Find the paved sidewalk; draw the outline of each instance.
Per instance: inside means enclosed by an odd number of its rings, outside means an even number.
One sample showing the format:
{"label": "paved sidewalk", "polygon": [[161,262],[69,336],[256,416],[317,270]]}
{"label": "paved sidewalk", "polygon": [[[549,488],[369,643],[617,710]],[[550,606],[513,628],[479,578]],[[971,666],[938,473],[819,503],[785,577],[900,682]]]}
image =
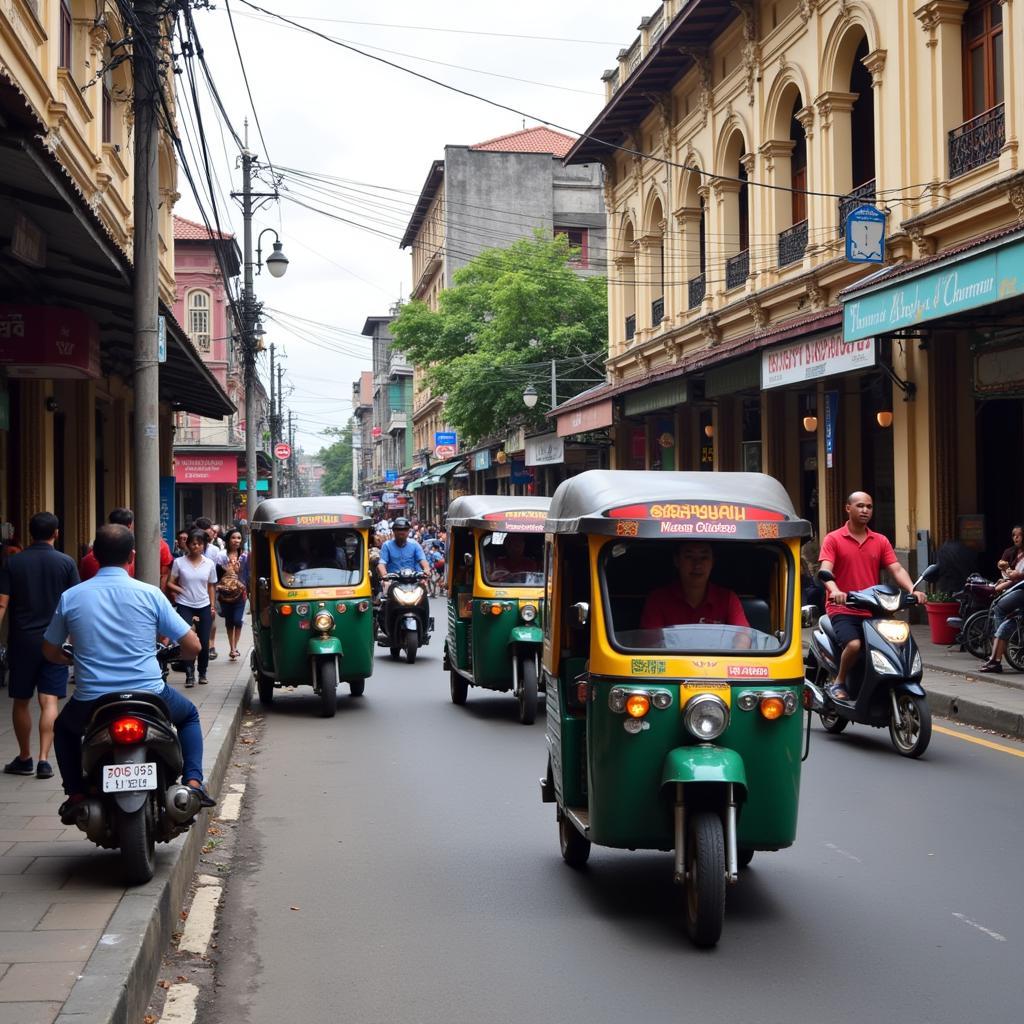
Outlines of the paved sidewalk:
{"label": "paved sidewalk", "polygon": [[[141,1020],[204,839],[206,820],[172,843],[157,845],[157,873],[148,885],[126,890],[119,882],[119,853],[96,848],[77,828],[62,826],[56,812],[63,798],[58,777],[42,780],[0,774],[0,1024],[137,1024]],[[183,691],[184,675],[173,671],[169,681],[198,705],[205,735],[204,770],[212,793],[217,794],[243,711],[250,695],[248,655],[233,664],[226,656],[226,640],[222,638],[220,659],[210,664],[209,685]],[[5,763],[16,753],[6,692],[0,689],[0,756]],[[38,754],[36,733],[33,738],[33,758]]]}

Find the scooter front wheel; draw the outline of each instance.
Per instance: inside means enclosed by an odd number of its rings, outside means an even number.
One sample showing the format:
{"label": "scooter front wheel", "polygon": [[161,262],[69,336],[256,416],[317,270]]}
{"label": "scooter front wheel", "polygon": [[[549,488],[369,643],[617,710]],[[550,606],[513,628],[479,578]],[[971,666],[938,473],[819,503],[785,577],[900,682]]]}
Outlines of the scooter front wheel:
{"label": "scooter front wheel", "polygon": [[894,706],[891,710],[889,728],[891,740],[897,751],[904,756],[914,758],[920,757],[929,745],[932,729],[930,708],[925,698],[904,692],[896,695],[894,699]]}

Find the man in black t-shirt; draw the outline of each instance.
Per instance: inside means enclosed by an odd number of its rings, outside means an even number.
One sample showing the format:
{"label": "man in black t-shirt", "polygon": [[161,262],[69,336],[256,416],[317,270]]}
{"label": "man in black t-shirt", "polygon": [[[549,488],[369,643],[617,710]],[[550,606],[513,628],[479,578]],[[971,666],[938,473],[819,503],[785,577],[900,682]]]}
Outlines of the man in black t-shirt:
{"label": "man in black t-shirt", "polygon": [[[20,753],[4,767],[4,773],[51,778],[53,770],[48,760],[59,700],[67,695],[67,668],[47,662],[42,653],[43,633],[49,624],[62,594],[79,583],[79,575],[74,560],[53,548],[59,532],[57,516],[42,511],[31,518],[29,529],[33,543],[22,552],[11,557],[0,571],[0,623],[9,611],[8,661],[9,665],[9,693],[13,700],[12,719]],[[32,718],[30,704],[33,693],[38,693],[40,752],[38,764],[34,764],[31,755]]]}

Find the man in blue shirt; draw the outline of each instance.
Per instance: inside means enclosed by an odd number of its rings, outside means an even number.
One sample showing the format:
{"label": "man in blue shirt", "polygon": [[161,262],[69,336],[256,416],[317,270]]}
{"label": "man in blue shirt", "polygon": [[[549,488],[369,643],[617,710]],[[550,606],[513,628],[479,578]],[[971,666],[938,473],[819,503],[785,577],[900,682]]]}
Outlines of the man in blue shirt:
{"label": "man in blue shirt", "polygon": [[419,543],[409,539],[410,522],[406,517],[397,517],[393,524],[393,539],[386,541],[381,549],[377,570],[381,578],[390,573],[395,573],[408,568],[419,568],[427,574],[431,571],[423,550]]}
{"label": "man in blue shirt", "polygon": [[155,693],[162,698],[178,731],[182,751],[184,781],[202,793],[202,806],[213,806],[214,801],[206,794],[202,781],[203,734],[196,705],[164,683],[155,651],[157,636],[166,636],[179,643],[184,661],[199,654],[200,640],[159,589],[128,576],[127,567],[134,553],[134,535],[126,526],[106,524],[99,529],[92,549],[100,567],[96,576],[64,592],[43,638],[43,655],[54,664],[72,664],[60,648],[69,636],[74,647],[76,690],[55,722],[54,748],[67,799],[60,809],[62,820],[73,823],[75,806],[86,796],[81,769],[81,739],[97,699],[112,693],[130,691]]}

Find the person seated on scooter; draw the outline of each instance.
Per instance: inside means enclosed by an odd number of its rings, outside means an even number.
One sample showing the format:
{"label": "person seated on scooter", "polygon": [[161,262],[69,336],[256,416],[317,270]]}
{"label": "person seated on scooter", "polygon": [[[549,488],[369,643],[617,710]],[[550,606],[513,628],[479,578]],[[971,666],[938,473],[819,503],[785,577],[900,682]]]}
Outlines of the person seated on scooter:
{"label": "person seated on scooter", "polygon": [[180,644],[182,659],[189,660],[199,655],[200,639],[157,587],[129,577],[127,567],[134,555],[135,538],[131,530],[121,525],[104,525],[98,529],[92,550],[100,567],[95,577],[69,589],[62,596],[44,636],[43,655],[54,664],[72,664],[60,647],[69,637],[74,649],[76,690],[56,719],[54,745],[66,799],[58,811],[66,825],[74,822],[74,807],[86,797],[81,768],[81,740],[97,700],[113,692],[146,692],[158,695],[165,703],[178,733],[183,759],[183,781],[200,792],[202,807],[215,805],[203,786],[203,734],[196,705],[164,682],[155,649],[157,636],[166,636]]}
{"label": "person seated on scooter", "polygon": [[425,554],[419,543],[409,538],[410,526],[409,520],[400,516],[395,519],[393,525],[393,539],[386,541],[381,548],[377,569],[379,575],[383,577],[389,573],[397,573],[404,569],[419,569],[425,573],[430,573],[430,568]]}
{"label": "person seated on scooter", "polygon": [[1024,573],[1015,573],[1016,579],[1006,585],[1012,589],[999,595],[993,603],[990,612],[994,635],[994,641],[990,659],[978,670],[983,673],[1002,673],[1002,659],[1005,654],[1009,639],[1012,634],[1024,605],[1024,585],[1018,585],[1024,577]]}
{"label": "person seated on scooter", "polygon": [[[713,549],[709,543],[701,541],[682,541],[673,552],[673,561],[678,577],[671,583],[653,590],[646,599],[640,618],[640,629],[662,629],[674,626],[704,624],[718,624],[749,628],[749,623],[739,598],[733,591],[709,582],[714,563]],[[735,648],[751,648],[751,636],[739,633],[734,640]]]}
{"label": "person seated on scooter", "polygon": [[925,594],[913,591],[913,582],[906,570],[898,561],[891,544],[885,536],[869,529],[868,525],[873,515],[873,498],[866,493],[858,491],[850,494],[846,502],[847,524],[826,535],[819,553],[820,568],[833,574],[834,578],[825,584],[829,608],[828,612],[834,631],[842,649],[837,677],[828,692],[836,700],[848,702],[851,698],[847,682],[862,649],[862,619],[871,617],[869,611],[847,607],[846,602],[849,592],[867,589],[878,584],[882,570],[886,570],[901,589],[916,596],[919,602],[925,602]]}

